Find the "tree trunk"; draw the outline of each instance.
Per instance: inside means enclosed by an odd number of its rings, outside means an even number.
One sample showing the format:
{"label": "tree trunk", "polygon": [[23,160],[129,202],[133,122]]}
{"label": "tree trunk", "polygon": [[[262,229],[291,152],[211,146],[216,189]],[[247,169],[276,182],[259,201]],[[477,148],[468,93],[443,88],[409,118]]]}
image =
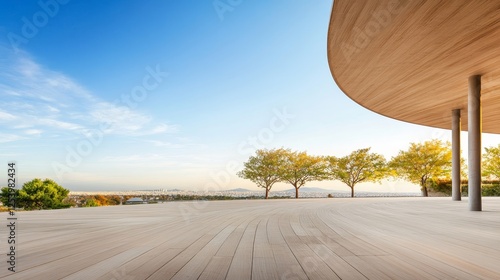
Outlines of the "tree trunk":
{"label": "tree trunk", "polygon": [[299,197],[299,188],[296,187],[296,194],[295,198],[298,199]]}
{"label": "tree trunk", "polygon": [[421,187],[422,195],[424,197],[428,197],[428,191],[426,187],[424,186]]}
{"label": "tree trunk", "polygon": [[351,196],[353,199],[354,195],[354,187],[351,187]]}
{"label": "tree trunk", "polygon": [[427,179],[424,178],[426,177],[422,177],[421,180],[421,188],[422,196],[424,197],[428,197],[428,193],[426,185]]}
{"label": "tree trunk", "polygon": [[265,199],[268,199],[269,193],[269,189],[267,188],[266,187]]}

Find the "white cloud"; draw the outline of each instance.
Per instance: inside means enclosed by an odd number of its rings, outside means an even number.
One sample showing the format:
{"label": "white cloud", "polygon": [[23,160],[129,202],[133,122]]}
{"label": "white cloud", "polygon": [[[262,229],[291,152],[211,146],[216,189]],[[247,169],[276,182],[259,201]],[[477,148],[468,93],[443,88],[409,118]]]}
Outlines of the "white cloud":
{"label": "white cloud", "polygon": [[22,56],[24,57],[20,57],[16,66],[16,69],[18,73],[23,75],[27,77],[33,77],[39,75],[41,70],[39,65],[27,57]]}
{"label": "white cloud", "polygon": [[27,135],[37,135],[37,136],[41,134],[42,132],[42,130],[34,129],[27,129],[29,130],[25,130],[24,133]]}
{"label": "white cloud", "polygon": [[47,104],[48,111],[55,113],[61,112],[60,111],[60,110],[52,106],[48,105]]}
{"label": "white cloud", "polygon": [[0,121],[6,121],[15,120],[16,118],[15,116],[11,114],[6,112],[0,111]]}
{"label": "white cloud", "polygon": [[178,128],[178,127],[174,125],[161,124],[152,129],[151,134],[168,133],[173,132],[177,132]]}
{"label": "white cloud", "polygon": [[47,126],[59,129],[68,130],[79,130],[83,129],[83,127],[75,123],[66,122],[52,119],[41,118],[43,119],[38,119],[37,123],[44,126]]}
{"label": "white cloud", "polygon": [[105,134],[111,134],[137,136],[158,134],[176,131],[176,126],[155,122],[151,116],[140,111],[129,108],[125,104],[108,102],[96,97],[75,81],[64,74],[47,69],[37,63],[26,53],[21,51],[16,54],[0,49],[0,54],[5,60],[0,70],[0,97],[3,101],[0,105],[0,128],[13,129],[19,129],[28,128],[36,130],[44,130],[51,129],[50,134],[55,134],[62,131],[79,134],[85,131],[99,129],[101,124],[108,124]]}
{"label": "white cloud", "polygon": [[160,155],[156,154],[135,154],[137,155],[116,156],[107,156],[100,160],[103,162],[115,162],[124,163],[129,162],[140,163],[153,161],[160,160],[165,160],[163,159],[165,158]]}
{"label": "white cloud", "polygon": [[107,166],[112,165],[119,168],[123,171],[124,170],[131,170],[122,174],[121,176],[127,176],[127,174],[133,174],[133,170],[138,170],[141,168],[148,167],[150,170],[158,168],[163,169],[166,171],[176,166],[179,166],[179,161],[173,157],[169,155],[165,155],[153,153],[146,153],[142,154],[133,154],[125,155],[107,156],[100,159],[96,164],[100,165],[101,164]]}
{"label": "white cloud", "polygon": [[17,125],[14,125],[13,128],[16,129],[24,129],[33,127],[33,125],[31,124],[21,124]]}
{"label": "white cloud", "polygon": [[147,142],[152,144],[157,147],[164,147],[179,148],[184,147],[184,145],[172,143],[171,142],[167,142],[156,140],[148,140]]}
{"label": "white cloud", "polygon": [[139,132],[151,122],[151,117],[132,110],[124,106],[119,106],[105,102],[99,102],[101,103],[94,104],[92,109],[90,110],[89,115],[95,122],[109,124],[109,128],[104,133],[123,134],[140,134]]}
{"label": "white cloud", "polygon": [[4,143],[11,142],[23,139],[25,138],[18,135],[10,134],[4,134],[0,133],[0,143]]}

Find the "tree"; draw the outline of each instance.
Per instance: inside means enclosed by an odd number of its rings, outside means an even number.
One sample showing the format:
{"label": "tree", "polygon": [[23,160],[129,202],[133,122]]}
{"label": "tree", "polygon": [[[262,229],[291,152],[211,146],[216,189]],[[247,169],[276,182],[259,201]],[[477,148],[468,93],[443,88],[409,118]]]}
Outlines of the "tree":
{"label": "tree", "polygon": [[393,157],[390,162],[390,166],[396,172],[397,176],[416,184],[420,185],[423,196],[428,197],[427,184],[429,179],[436,179],[442,177],[449,177],[451,172],[451,160],[452,156],[451,145],[449,142],[444,143],[436,138],[422,143],[411,143],[409,149],[405,151],[400,151],[397,156]]}
{"label": "tree", "polygon": [[493,147],[485,148],[485,152],[486,151],[483,155],[482,167],[483,173],[482,175],[486,177],[491,176],[495,177],[500,180],[500,145],[496,146],[498,147]]}
{"label": "tree", "polygon": [[63,205],[67,206],[68,207],[77,207],[77,203],[76,200],[72,197],[70,196],[68,196],[62,200]]}
{"label": "tree", "polygon": [[299,198],[299,189],[310,181],[319,181],[328,179],[328,176],[326,172],[326,165],[322,157],[315,156],[311,156],[304,152],[292,152],[289,150],[285,151],[283,166],[281,174],[281,181],[290,183],[295,189],[296,193],[295,198]]}
{"label": "tree", "polygon": [[370,148],[355,150],[350,154],[341,158],[331,157],[327,157],[326,160],[328,164],[328,168],[331,178],[339,180],[351,188],[351,197],[354,197],[354,188],[356,184],[363,182],[380,182],[380,180],[387,176],[387,164],[385,159],[382,155],[374,153],[370,153]]}
{"label": "tree", "polygon": [[95,198],[91,197],[89,198],[87,198],[84,203],[83,207],[96,207],[100,206],[99,203]]}
{"label": "tree", "polygon": [[[110,197],[109,195],[108,201],[109,205],[120,205],[122,201],[122,197],[118,195],[111,195]],[[167,200],[165,196],[166,195],[161,195],[161,200]]]}
{"label": "tree", "polygon": [[13,198],[13,199],[16,208],[20,207],[19,204],[19,189],[10,189],[8,187],[4,187],[1,189],[0,200],[4,206],[9,207],[13,207],[14,205],[10,205],[12,201],[9,201],[9,197]]}
{"label": "tree", "polygon": [[261,149],[256,151],[256,155],[250,157],[248,161],[244,163],[244,169],[237,173],[238,176],[245,179],[249,179],[260,187],[266,189],[265,198],[268,199],[269,193],[273,185],[281,179],[281,168],[282,168],[285,151],[284,149],[277,149],[269,150]]}
{"label": "tree", "polygon": [[108,197],[103,195],[94,195],[94,197],[93,197],[96,201],[99,207],[100,206],[104,206],[109,205],[108,201]]}
{"label": "tree", "polygon": [[[37,178],[29,182],[26,182],[20,190],[16,191],[17,200],[16,201],[16,206],[27,210],[40,209],[56,209],[69,207],[72,205],[62,202],[69,195],[69,190],[65,189],[52,180],[48,179],[42,180]],[[2,188],[2,201],[4,204],[5,194],[8,194],[8,188]]]}

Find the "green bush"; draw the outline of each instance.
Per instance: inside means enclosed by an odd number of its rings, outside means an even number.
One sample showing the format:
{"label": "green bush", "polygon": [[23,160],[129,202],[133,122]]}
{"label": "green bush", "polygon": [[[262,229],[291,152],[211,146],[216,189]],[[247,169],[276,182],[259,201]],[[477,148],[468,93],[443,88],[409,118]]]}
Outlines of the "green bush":
{"label": "green bush", "polygon": [[[62,187],[52,180],[48,179],[42,180],[38,178],[25,183],[21,189],[16,189],[15,201],[16,207],[23,208],[26,210],[45,209],[54,209],[67,208],[72,206],[64,201],[67,197],[70,191]],[[2,192],[1,199],[4,205],[8,205],[8,197],[9,189],[5,187],[0,191]]]}
{"label": "green bush", "polygon": [[445,195],[451,196],[452,192],[452,189],[451,180],[446,180],[438,179],[436,180],[429,180],[429,185],[428,187],[431,192],[437,192],[447,194]]}
{"label": "green bush", "polygon": [[98,201],[94,198],[89,198],[87,199],[86,199],[84,204],[83,207],[95,207],[99,206],[99,205]]}
{"label": "green bush", "polygon": [[482,185],[482,195],[485,196],[500,196],[500,184],[498,183],[496,184],[486,184]]}
{"label": "green bush", "polygon": [[[429,189],[434,192],[440,192],[445,194],[451,196],[452,192],[452,185],[451,180],[447,179],[440,179],[436,180],[431,180],[429,184]],[[500,196],[500,180],[482,180],[482,196]],[[468,180],[462,180],[461,184],[462,196],[468,196]]]}

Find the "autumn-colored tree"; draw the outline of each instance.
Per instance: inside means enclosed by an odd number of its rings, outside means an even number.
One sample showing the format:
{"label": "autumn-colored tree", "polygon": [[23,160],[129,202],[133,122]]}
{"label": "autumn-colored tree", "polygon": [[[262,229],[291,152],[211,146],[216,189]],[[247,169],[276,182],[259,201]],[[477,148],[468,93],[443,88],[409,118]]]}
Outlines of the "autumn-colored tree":
{"label": "autumn-colored tree", "polygon": [[94,195],[94,198],[99,206],[105,206],[109,205],[108,200],[108,196],[100,195]]}
{"label": "autumn-colored tree", "polygon": [[483,154],[482,163],[482,175],[486,177],[492,176],[496,178],[496,179],[500,179],[500,145],[496,146],[498,147],[493,147],[485,148],[485,153]]}
{"label": "autumn-colored tree", "polygon": [[306,152],[293,152],[289,150],[285,150],[284,159],[280,176],[280,181],[290,183],[295,189],[295,198],[299,198],[299,189],[308,182],[313,181],[319,181],[328,179],[325,162],[322,157],[308,155]]}
{"label": "autumn-colored tree", "polygon": [[420,143],[411,143],[407,151],[400,151],[397,156],[392,158],[389,165],[396,172],[397,176],[416,184],[420,185],[423,196],[428,196],[427,185],[429,179],[435,179],[445,177],[449,177],[451,172],[451,160],[452,156],[451,145],[449,142],[444,143],[440,140],[434,139]]}
{"label": "autumn-colored tree", "polygon": [[108,205],[120,205],[120,204],[122,201],[122,197],[118,195],[110,195],[107,200],[108,201]]}
{"label": "autumn-colored tree", "polygon": [[238,176],[245,179],[249,179],[260,187],[266,189],[265,198],[268,199],[269,193],[273,185],[281,179],[281,171],[286,150],[282,149],[277,149],[269,150],[261,149],[256,151],[255,155],[250,157],[248,161],[244,163],[244,169],[237,173]]}
{"label": "autumn-colored tree", "polygon": [[378,182],[388,175],[387,164],[384,156],[374,153],[370,153],[370,148],[366,148],[357,150],[346,156],[338,158],[334,157],[325,157],[328,164],[328,169],[331,179],[336,179],[344,183],[351,188],[351,197],[354,197],[354,188],[356,184],[364,182]]}

